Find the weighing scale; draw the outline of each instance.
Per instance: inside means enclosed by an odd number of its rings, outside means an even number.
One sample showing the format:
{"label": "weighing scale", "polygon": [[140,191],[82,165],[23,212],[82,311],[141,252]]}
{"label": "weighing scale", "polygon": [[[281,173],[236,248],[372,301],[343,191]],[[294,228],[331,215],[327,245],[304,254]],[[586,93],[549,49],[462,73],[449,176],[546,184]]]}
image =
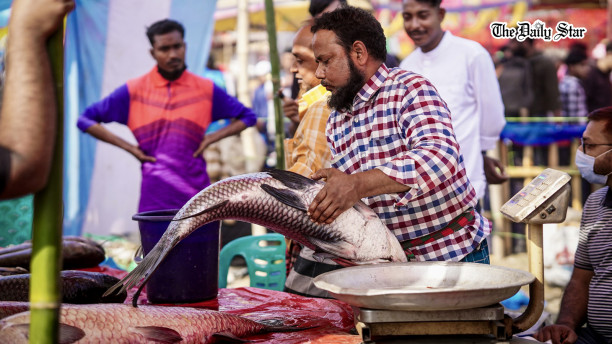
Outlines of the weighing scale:
{"label": "weighing scale", "polygon": [[[546,169],[506,203],[500,210],[510,221],[528,223],[526,237],[530,273],[520,270],[473,263],[429,262],[392,263],[352,267],[333,271],[318,276],[314,281],[316,286],[329,292],[334,297],[353,306],[357,330],[365,343],[535,343],[512,335],[528,330],[540,319],[544,306],[542,231],[543,223],[559,223],[564,221],[570,198],[570,176],[566,173],[552,169]],[[515,294],[524,284],[529,284],[529,303],[523,314],[515,318],[506,315],[500,302]]]}

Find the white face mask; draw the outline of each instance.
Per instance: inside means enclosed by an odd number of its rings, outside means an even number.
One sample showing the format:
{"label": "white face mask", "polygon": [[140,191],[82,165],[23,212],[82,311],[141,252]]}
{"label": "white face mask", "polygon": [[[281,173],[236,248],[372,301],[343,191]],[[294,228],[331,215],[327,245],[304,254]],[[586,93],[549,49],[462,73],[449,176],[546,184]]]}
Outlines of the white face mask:
{"label": "white face mask", "polygon": [[583,178],[585,178],[589,183],[596,184],[606,184],[608,177],[612,172],[606,175],[597,174],[593,171],[595,159],[611,151],[609,150],[595,157],[590,156],[584,153],[582,150],[578,149],[576,155],[575,159],[575,163],[579,170]]}

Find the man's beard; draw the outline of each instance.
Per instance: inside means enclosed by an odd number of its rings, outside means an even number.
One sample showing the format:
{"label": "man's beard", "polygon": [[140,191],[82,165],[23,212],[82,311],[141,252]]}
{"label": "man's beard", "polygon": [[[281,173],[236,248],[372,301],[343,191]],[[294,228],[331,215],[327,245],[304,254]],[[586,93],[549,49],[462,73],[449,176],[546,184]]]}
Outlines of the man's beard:
{"label": "man's beard", "polygon": [[333,93],[329,99],[328,103],[329,107],[341,112],[349,111],[352,107],[353,101],[358,92],[363,86],[365,82],[365,78],[355,66],[351,59],[347,58],[350,74],[349,80],[345,86],[339,87],[337,88],[335,93]]}
{"label": "man's beard", "polygon": [[180,69],[172,71],[168,71],[161,69],[158,65],[158,71],[163,78],[169,81],[173,81],[178,79],[186,69],[187,67],[186,65],[182,65],[184,66]]}

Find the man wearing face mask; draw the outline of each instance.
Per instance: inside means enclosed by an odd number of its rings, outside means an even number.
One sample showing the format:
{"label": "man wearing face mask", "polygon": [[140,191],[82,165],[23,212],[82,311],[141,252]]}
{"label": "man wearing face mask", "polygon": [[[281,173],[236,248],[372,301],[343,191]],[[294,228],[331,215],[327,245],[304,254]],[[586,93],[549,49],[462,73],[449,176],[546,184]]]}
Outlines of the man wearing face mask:
{"label": "man wearing face mask", "polygon": [[575,256],[574,270],[563,296],[559,314],[555,324],[542,328],[534,337],[541,341],[552,340],[552,344],[561,343],[567,344],[578,343],[612,343],[612,297],[612,251],[609,246],[612,241],[612,179],[608,177],[612,172],[612,106],[596,110],[589,114],[587,126],[582,139],[582,144],[576,153],[576,164],[584,178],[591,183],[607,185],[590,195],[584,207],[580,230],[579,242]]}

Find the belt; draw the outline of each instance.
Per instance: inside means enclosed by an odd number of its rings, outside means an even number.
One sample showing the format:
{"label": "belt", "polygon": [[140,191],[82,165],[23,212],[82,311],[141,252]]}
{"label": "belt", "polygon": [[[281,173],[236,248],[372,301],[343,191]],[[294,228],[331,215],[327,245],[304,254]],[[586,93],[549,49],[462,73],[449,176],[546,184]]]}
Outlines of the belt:
{"label": "belt", "polygon": [[405,252],[408,259],[416,258],[415,256],[410,250],[410,248],[432,242],[449,235],[459,230],[464,227],[472,221],[475,215],[474,208],[469,208],[468,210],[462,213],[448,223],[444,228],[415,239],[407,240],[400,243]]}

